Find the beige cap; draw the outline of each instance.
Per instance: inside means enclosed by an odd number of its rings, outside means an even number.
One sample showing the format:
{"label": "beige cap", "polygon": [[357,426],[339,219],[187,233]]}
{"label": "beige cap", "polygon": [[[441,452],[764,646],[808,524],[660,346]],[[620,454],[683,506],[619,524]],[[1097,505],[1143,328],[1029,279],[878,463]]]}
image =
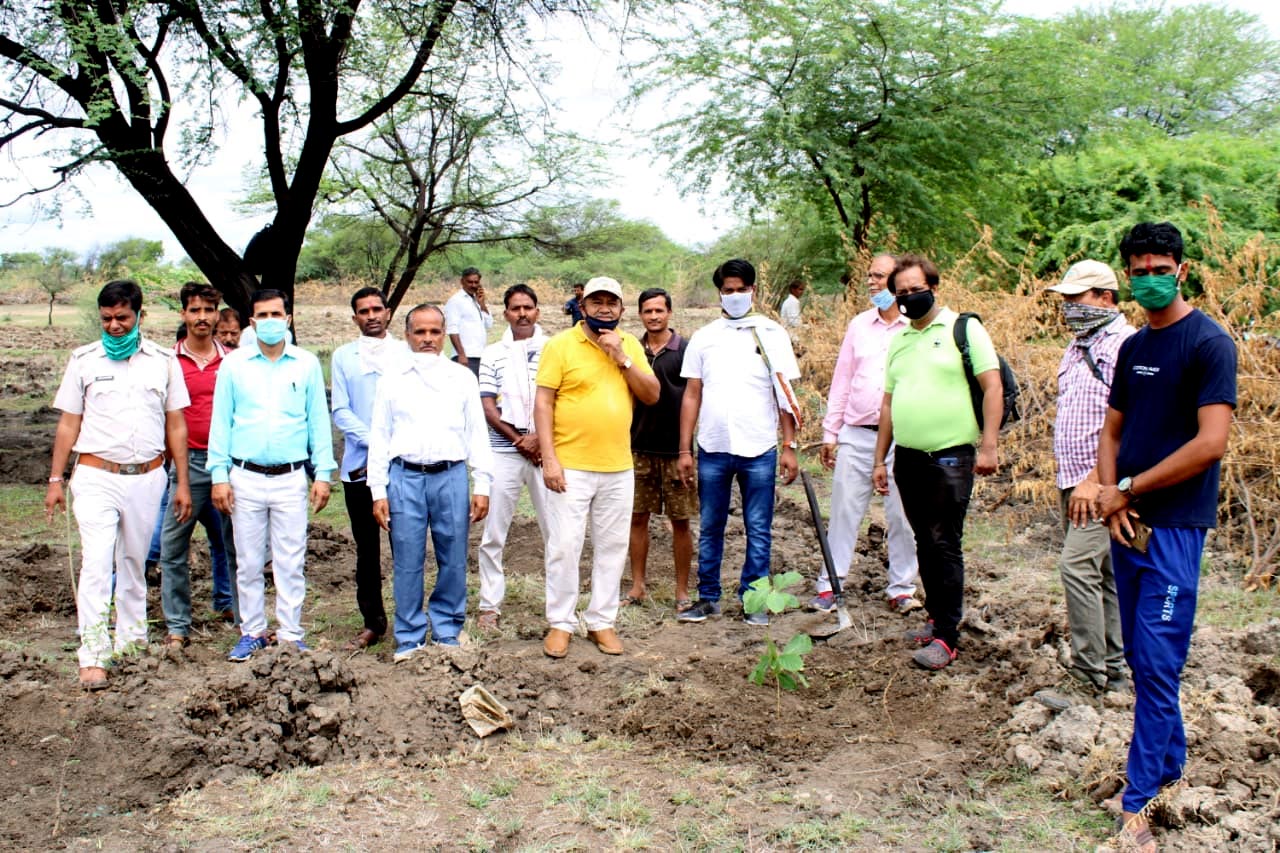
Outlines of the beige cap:
{"label": "beige cap", "polygon": [[1094,260],[1083,260],[1070,267],[1059,284],[1045,288],[1046,291],[1059,293],[1065,295],[1078,295],[1093,289],[1100,289],[1118,291],[1118,282],[1114,272],[1107,264]]}
{"label": "beige cap", "polygon": [[604,292],[612,294],[620,299],[623,299],[622,289],[620,283],[616,280],[610,277],[604,276],[599,276],[590,279],[585,285],[583,296],[584,299],[594,293],[599,292]]}

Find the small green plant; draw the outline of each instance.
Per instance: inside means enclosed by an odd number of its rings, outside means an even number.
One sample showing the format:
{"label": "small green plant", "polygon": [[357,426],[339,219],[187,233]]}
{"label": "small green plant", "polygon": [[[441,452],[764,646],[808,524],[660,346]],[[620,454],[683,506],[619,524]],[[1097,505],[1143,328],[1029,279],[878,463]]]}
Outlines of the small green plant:
{"label": "small green plant", "polygon": [[[812,639],[806,634],[801,633],[793,636],[780,651],[770,632],[766,634],[765,650],[749,676],[751,682],[760,686],[771,680],[775,687],[777,711],[779,715],[781,690],[794,691],[810,684],[802,673],[804,668],[804,655],[812,650]],[[798,599],[786,590],[804,579],[798,572],[786,572],[776,577],[765,576],[752,583],[743,600],[744,610],[749,613],[767,612],[771,614],[780,614],[789,607],[798,607]]]}

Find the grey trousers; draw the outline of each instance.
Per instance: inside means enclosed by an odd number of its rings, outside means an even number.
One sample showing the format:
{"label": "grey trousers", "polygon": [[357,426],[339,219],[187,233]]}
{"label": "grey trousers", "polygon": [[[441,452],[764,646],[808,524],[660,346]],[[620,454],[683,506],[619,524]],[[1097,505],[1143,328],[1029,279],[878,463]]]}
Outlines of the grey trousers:
{"label": "grey trousers", "polygon": [[1102,687],[1109,678],[1122,677],[1126,671],[1123,651],[1120,616],[1111,556],[1111,542],[1108,527],[1092,520],[1083,528],[1076,528],[1069,523],[1068,504],[1073,488],[1060,491],[1060,511],[1065,535],[1060,567],[1070,625],[1073,668]]}

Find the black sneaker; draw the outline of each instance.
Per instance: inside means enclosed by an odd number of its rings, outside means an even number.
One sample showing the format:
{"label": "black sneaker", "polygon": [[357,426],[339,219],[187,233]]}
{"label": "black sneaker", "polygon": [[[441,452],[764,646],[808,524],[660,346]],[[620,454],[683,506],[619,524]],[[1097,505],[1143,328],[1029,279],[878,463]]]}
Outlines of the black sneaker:
{"label": "black sneaker", "polygon": [[701,599],[689,609],[678,614],[676,618],[680,621],[695,623],[705,621],[708,617],[721,615],[721,610],[718,602]]}

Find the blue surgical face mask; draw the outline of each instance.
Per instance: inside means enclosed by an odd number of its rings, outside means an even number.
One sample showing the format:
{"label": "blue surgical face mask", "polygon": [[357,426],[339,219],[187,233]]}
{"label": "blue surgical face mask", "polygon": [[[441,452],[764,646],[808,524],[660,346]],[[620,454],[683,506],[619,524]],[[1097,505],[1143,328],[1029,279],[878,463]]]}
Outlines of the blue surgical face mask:
{"label": "blue surgical face mask", "polygon": [[881,311],[888,311],[895,303],[895,295],[886,288],[884,288],[870,296],[870,300],[873,306]]}
{"label": "blue surgical face mask", "polygon": [[126,334],[117,337],[109,335],[104,329],[101,334],[101,338],[107,357],[112,360],[123,361],[131,357],[137,350],[140,343],[140,323],[136,321],[134,327]]}
{"label": "blue surgical face mask", "polygon": [[258,339],[268,346],[272,346],[283,341],[288,331],[288,326],[286,320],[281,318],[266,318],[264,319],[255,319],[255,329]]}
{"label": "blue surgical face mask", "polygon": [[722,293],[720,299],[722,310],[731,319],[741,318],[751,311],[753,294],[751,290],[731,293]]}

